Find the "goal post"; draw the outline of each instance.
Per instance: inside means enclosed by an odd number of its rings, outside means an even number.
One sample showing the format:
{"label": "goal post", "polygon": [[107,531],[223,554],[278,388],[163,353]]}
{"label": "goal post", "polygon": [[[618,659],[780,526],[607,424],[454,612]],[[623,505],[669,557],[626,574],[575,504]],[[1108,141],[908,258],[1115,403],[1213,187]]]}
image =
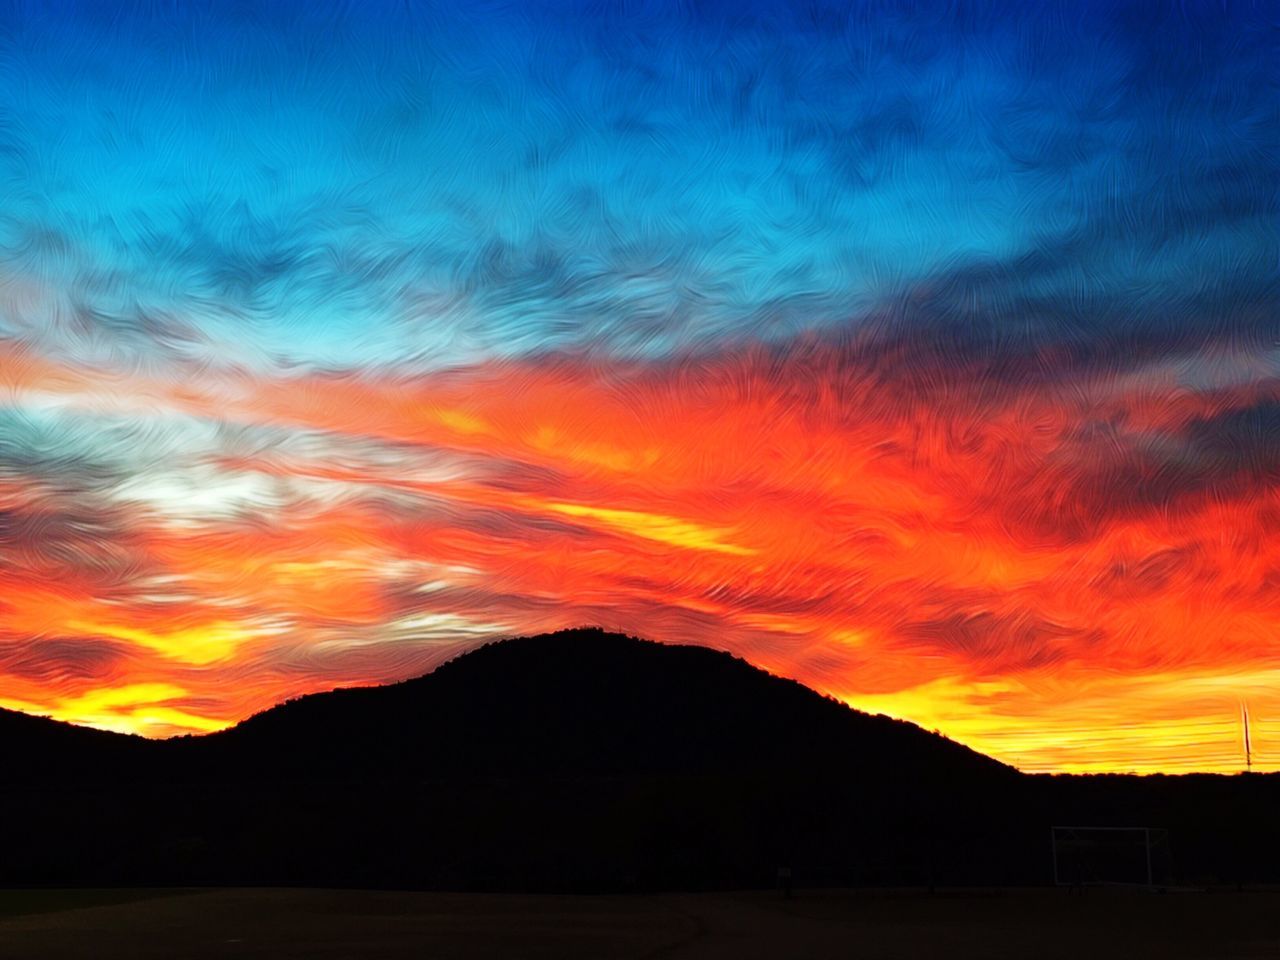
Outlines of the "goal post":
{"label": "goal post", "polygon": [[1168,829],[1148,826],[1052,826],[1051,831],[1053,875],[1055,886],[1118,885],[1151,887],[1171,883],[1173,867]]}

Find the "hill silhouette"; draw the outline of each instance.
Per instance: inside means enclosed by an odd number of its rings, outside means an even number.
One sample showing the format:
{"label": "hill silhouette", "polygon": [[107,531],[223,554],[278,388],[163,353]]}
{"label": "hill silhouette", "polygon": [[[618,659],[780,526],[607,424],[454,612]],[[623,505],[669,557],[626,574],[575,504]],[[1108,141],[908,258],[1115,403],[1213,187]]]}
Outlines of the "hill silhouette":
{"label": "hill silhouette", "polygon": [[10,778],[20,777],[23,782],[60,782],[70,778],[87,782],[115,779],[126,771],[134,775],[146,765],[146,758],[157,753],[153,743],[142,738],[102,731],[0,708],[0,770],[6,771]]}
{"label": "hill silhouette", "polygon": [[836,765],[878,777],[1009,776],[1013,769],[913,724],[857,712],[794,681],[773,676],[733,656],[702,647],[667,645],[586,629],[490,643],[446,663],[427,676],[388,686],[336,690],[285,703],[191,745],[203,764],[230,762],[268,776],[311,776],[327,768],[351,772],[425,776],[517,776],[707,774],[781,772]]}
{"label": "hill silhouette", "polygon": [[1270,879],[1280,851],[1273,811],[1280,798],[1279,777],[1030,777],[912,724],[860,713],[797,684],[710,649],[657,644],[590,629],[492,643],[460,656],[425,677],[387,686],[337,690],[281,704],[219,734],[151,741],[0,711],[0,824],[4,825],[0,883],[283,883],[459,889],[600,891],[769,886],[779,866],[791,866],[801,883],[1037,883],[1049,879],[1049,824],[1146,823],[1171,828],[1183,878]]}

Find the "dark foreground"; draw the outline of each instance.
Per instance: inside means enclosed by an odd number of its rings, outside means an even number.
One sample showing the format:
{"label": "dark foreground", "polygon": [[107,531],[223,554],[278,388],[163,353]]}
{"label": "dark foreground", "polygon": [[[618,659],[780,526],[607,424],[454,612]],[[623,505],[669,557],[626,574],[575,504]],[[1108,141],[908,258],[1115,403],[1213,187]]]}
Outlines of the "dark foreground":
{"label": "dark foreground", "polygon": [[[0,711],[0,823],[10,825],[0,850],[0,886],[295,886],[489,892],[637,894],[669,889],[715,890],[769,887],[783,865],[810,887],[1033,887],[1053,880],[1052,825],[1156,827],[1170,838],[1149,865],[1155,883],[1184,886],[1280,883],[1280,775],[1031,777],[908,723],[862,714],[806,688],[706,648],[661,645],[587,629],[490,644],[403,684],[319,694],[281,705],[220,734],[153,742]],[[1132,847],[1104,858],[1091,849],[1060,864],[1069,879],[1146,879],[1146,851]]]}
{"label": "dark foreground", "polygon": [[216,889],[188,891],[0,891],[0,956],[39,960],[59,958],[288,958],[292,957],[431,958],[803,958],[807,957],[916,958],[1130,958],[1151,956],[1226,960],[1280,956],[1280,891],[1152,894],[1092,890],[1083,898],[1048,889],[1003,892],[802,891],[791,901],[763,892],[637,896],[540,896],[289,889]]}

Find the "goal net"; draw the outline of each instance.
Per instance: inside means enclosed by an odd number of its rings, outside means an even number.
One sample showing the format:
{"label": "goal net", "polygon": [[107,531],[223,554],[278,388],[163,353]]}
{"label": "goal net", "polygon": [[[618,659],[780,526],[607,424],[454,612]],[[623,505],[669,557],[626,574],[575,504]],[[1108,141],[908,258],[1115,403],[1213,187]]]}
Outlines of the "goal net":
{"label": "goal net", "polygon": [[1170,884],[1173,880],[1173,864],[1168,832],[1164,828],[1105,826],[1075,827],[1053,826],[1052,837],[1054,883],[1059,886],[1110,885],[1131,885],[1151,887]]}

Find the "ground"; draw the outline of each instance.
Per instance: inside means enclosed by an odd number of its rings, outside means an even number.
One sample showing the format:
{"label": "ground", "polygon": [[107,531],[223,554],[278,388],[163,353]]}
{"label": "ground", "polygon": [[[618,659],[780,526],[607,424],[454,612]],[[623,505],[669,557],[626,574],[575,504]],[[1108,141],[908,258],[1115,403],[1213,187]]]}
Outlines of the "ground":
{"label": "ground", "polygon": [[7,960],[226,958],[528,958],[638,958],[862,958],[1027,960],[1164,957],[1233,960],[1280,957],[1280,891],[1233,891],[1157,894],[1092,891],[1080,898],[1059,890],[986,892],[799,891],[790,901],[775,893],[669,894],[646,896],[537,896],[286,889],[216,889],[210,890],[0,891],[0,958]]}

